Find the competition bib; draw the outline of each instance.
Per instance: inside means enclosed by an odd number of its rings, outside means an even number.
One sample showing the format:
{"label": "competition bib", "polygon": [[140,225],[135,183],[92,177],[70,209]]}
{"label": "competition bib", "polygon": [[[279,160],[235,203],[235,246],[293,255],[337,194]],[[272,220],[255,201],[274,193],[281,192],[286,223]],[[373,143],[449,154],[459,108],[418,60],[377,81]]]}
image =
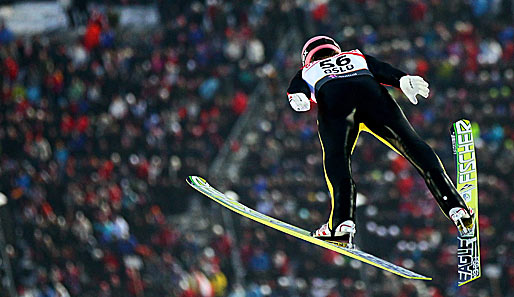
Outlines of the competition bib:
{"label": "competition bib", "polygon": [[324,83],[330,80],[350,77],[362,75],[372,75],[368,68],[368,66],[364,56],[358,49],[350,51],[344,52],[329,58],[313,62],[305,66],[302,70],[302,78],[307,82],[312,93],[319,89]]}

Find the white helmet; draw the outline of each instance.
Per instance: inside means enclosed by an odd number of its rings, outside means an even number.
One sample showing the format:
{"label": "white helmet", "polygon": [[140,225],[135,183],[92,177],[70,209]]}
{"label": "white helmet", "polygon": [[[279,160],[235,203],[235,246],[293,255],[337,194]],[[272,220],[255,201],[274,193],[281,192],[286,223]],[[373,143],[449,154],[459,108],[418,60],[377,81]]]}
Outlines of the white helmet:
{"label": "white helmet", "polygon": [[341,48],[331,37],[319,35],[311,38],[305,44],[302,50],[302,65],[304,66],[308,64],[312,61],[315,54],[329,55],[333,52],[334,54],[341,53]]}

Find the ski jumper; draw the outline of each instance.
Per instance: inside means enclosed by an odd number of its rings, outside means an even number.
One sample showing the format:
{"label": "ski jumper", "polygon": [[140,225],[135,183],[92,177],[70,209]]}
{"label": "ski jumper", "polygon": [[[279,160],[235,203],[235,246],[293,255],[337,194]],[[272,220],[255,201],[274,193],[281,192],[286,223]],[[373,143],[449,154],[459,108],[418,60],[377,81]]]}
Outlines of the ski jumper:
{"label": "ski jumper", "polygon": [[381,83],[400,88],[399,79],[407,74],[371,56],[362,54],[359,50],[345,52],[305,65],[293,78],[287,91],[289,93],[303,93],[318,105],[317,125],[323,156],[323,164],[324,174],[331,198],[331,208],[328,226],[332,229],[345,220],[355,220],[356,190],[351,171],[351,156],[360,132],[367,131],[408,160],[419,172],[445,215],[454,207],[461,207],[467,209],[465,203],[454,186],[435,152],[415,131],[396,102]]}

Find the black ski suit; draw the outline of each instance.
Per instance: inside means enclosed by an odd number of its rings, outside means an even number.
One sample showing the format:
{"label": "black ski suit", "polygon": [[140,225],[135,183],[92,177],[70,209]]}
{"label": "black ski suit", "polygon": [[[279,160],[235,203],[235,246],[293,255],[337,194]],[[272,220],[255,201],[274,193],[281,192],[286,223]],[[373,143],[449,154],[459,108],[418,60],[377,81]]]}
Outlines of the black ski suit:
{"label": "black ski suit", "polygon": [[[328,226],[332,230],[342,222],[348,219],[354,220],[356,195],[355,184],[352,178],[351,169],[351,155],[359,134],[363,130],[371,133],[381,141],[405,157],[418,170],[446,217],[452,207],[460,207],[467,209],[463,200],[448,176],[439,158],[429,145],[421,139],[410,124],[400,107],[381,84],[386,84],[397,88],[401,87],[399,81],[406,73],[368,55],[364,55],[369,71],[373,75],[360,75],[328,80],[320,87],[314,91],[318,106],[318,123],[319,137],[323,153],[323,166],[326,180],[331,196],[331,209]],[[303,93],[310,99],[312,90],[303,78],[301,68],[292,80],[287,91],[289,94],[298,93]]]}

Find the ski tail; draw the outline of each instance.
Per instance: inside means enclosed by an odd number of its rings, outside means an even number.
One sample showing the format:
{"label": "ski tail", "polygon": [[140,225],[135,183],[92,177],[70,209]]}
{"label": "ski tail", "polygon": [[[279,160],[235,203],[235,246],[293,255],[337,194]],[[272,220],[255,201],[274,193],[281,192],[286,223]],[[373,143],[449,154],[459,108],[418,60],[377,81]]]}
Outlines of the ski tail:
{"label": "ski tail", "polygon": [[458,286],[461,286],[481,277],[480,249],[479,245],[478,202],[478,179],[476,161],[475,144],[473,138],[472,124],[469,120],[463,119],[458,121],[454,122],[450,130],[453,150],[456,164],[456,175],[457,179],[456,188],[465,201],[468,207],[473,208],[475,215],[474,230],[471,234],[464,236],[458,235],[458,249],[457,253],[458,261]]}

